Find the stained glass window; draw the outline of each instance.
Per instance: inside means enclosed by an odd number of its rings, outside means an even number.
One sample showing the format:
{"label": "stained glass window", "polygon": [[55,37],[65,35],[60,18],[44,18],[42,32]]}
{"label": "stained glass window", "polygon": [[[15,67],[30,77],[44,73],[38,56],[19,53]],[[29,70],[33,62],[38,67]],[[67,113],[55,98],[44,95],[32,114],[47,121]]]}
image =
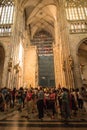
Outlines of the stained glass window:
{"label": "stained glass window", "polygon": [[44,30],[39,31],[41,32],[36,33],[34,37],[31,41],[32,45],[37,45],[38,53],[39,56],[43,56],[44,55],[45,56],[49,56],[53,55],[53,51],[52,47],[53,39],[50,33],[49,33]]}

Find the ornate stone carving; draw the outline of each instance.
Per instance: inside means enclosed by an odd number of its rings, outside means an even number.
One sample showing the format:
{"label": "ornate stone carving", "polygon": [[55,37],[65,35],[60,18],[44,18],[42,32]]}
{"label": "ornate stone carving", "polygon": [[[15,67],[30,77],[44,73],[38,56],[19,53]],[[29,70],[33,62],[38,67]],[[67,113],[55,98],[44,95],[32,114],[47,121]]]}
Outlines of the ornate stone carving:
{"label": "ornate stone carving", "polygon": [[19,64],[18,62],[15,66],[14,64],[14,68],[16,71],[17,74],[19,71],[19,67],[20,69]]}
{"label": "ornate stone carving", "polygon": [[11,72],[12,68],[12,58],[10,58],[8,62],[8,72]]}
{"label": "ornate stone carving", "polygon": [[68,59],[70,68],[73,69],[74,65],[74,63],[71,55],[70,54]]}
{"label": "ornate stone carving", "polygon": [[84,64],[80,64],[80,68],[81,74],[83,74],[83,70],[85,65]]}

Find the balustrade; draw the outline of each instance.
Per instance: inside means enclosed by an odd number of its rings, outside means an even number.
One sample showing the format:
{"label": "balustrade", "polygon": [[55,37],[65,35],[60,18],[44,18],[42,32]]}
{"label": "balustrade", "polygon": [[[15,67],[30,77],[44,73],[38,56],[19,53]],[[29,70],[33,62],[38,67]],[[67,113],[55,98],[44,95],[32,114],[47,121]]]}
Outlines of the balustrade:
{"label": "balustrade", "polygon": [[11,36],[11,30],[12,32],[11,27],[13,25],[9,24],[6,25],[5,23],[5,25],[3,24],[0,24],[0,36]]}
{"label": "balustrade", "polygon": [[79,20],[81,21],[77,20],[75,21],[69,21],[70,31],[70,33],[87,33],[87,21],[85,20]]}

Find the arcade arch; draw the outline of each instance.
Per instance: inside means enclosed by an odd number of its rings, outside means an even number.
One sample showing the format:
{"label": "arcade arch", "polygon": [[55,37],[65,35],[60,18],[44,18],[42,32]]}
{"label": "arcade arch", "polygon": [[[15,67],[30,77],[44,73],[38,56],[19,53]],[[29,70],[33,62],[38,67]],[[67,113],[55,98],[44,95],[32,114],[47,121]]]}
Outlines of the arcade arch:
{"label": "arcade arch", "polygon": [[82,82],[82,84],[86,84],[87,86],[87,38],[83,39],[80,43],[80,44],[78,48],[78,59],[80,71]]}

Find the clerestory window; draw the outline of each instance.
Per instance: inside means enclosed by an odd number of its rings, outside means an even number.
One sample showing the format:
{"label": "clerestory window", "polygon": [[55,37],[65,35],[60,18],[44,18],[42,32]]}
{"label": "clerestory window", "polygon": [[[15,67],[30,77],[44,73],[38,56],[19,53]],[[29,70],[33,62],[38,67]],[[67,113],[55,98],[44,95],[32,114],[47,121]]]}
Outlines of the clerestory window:
{"label": "clerestory window", "polygon": [[66,9],[66,13],[68,21],[69,20],[85,20],[87,17],[87,2],[86,2],[83,0],[84,1],[78,0],[80,1],[76,0],[66,0],[66,6],[65,4]]}
{"label": "clerestory window", "polygon": [[66,0],[65,9],[66,7],[66,15],[68,22],[69,20],[70,26],[70,32],[73,33],[82,33],[83,31],[83,33],[87,32],[87,1],[85,0]]}
{"label": "clerestory window", "polygon": [[11,31],[11,27],[13,23],[13,19],[14,7],[14,0],[1,0],[0,3],[0,36],[3,36],[10,35]]}

